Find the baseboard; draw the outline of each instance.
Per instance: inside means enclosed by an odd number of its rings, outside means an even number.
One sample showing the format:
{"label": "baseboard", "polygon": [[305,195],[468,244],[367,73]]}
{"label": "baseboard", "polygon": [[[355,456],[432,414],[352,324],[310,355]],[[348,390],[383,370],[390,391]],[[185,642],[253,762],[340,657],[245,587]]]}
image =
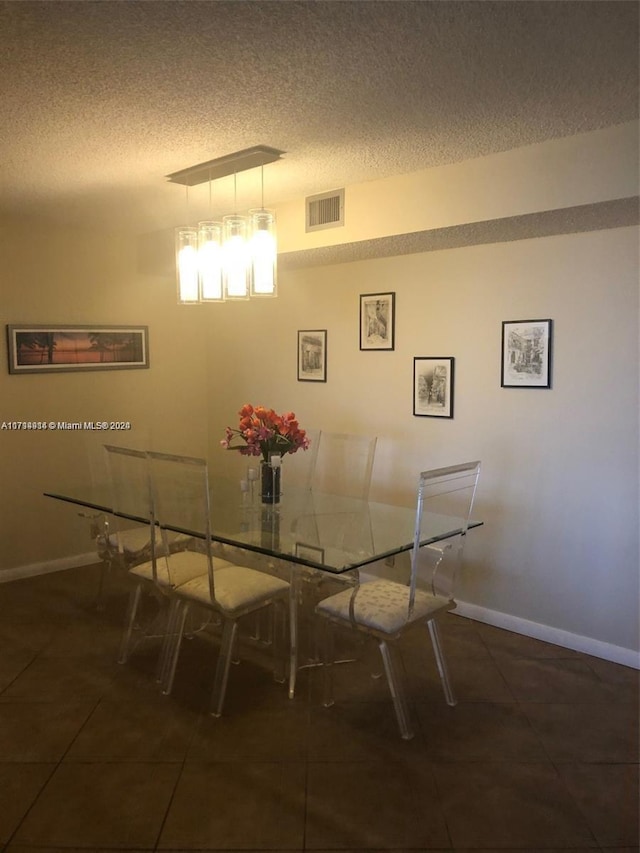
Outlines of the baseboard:
{"label": "baseboard", "polygon": [[27,578],[92,564],[100,561],[95,551],[70,557],[67,557],[49,561],[41,562],[4,570],[0,570],[0,583]]}
{"label": "baseboard", "polygon": [[454,612],[458,615],[543,641],[637,669],[640,669],[640,652],[569,632],[522,618],[457,600],[457,606]]}

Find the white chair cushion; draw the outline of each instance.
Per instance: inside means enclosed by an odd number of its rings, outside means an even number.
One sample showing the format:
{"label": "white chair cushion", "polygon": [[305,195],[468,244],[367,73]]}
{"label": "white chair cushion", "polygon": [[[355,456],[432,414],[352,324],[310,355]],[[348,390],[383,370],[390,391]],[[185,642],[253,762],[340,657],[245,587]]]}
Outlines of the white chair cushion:
{"label": "white chair cushion", "polygon": [[[108,545],[115,550],[119,549],[118,539],[125,555],[131,556],[146,549],[150,549],[150,529],[148,525],[143,527],[133,528],[110,534],[108,538]],[[167,536],[170,550],[177,548],[182,544],[186,545],[191,539],[188,535],[169,532]],[[158,535],[158,547],[161,548],[159,533]]]}
{"label": "white chair cushion", "polygon": [[[222,610],[230,614],[238,610],[255,605],[272,597],[286,592],[289,588],[289,583],[274,576],[242,566],[230,565],[216,570],[214,579],[216,602]],[[179,590],[179,595],[206,605],[211,604],[208,576],[200,576],[182,585]]]}
{"label": "white chair cushion", "polygon": [[[189,581],[201,575],[208,576],[208,568],[206,554],[190,551],[175,552],[169,556],[169,570],[165,558],[157,559],[157,585],[178,587]],[[154,581],[152,561],[149,561],[134,567],[129,570],[131,574],[150,581]],[[213,558],[214,571],[233,565],[227,561],[217,558]]]}
{"label": "white chair cushion", "polygon": [[[433,616],[439,611],[455,609],[455,603],[443,597],[432,595],[422,590],[416,590],[413,614],[408,617],[409,587],[395,582],[384,580],[378,580],[367,583],[357,589],[354,608],[354,618],[358,624],[385,634],[394,635],[409,623]],[[316,607],[316,612],[351,624],[349,612],[351,599],[354,593],[353,587],[322,600]]]}

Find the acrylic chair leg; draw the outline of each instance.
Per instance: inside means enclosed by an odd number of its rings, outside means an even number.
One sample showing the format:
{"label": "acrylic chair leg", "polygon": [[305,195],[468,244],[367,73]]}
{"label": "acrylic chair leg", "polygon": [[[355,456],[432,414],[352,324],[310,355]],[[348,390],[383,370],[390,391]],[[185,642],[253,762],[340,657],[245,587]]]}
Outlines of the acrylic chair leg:
{"label": "acrylic chair leg", "polygon": [[223,628],[222,641],[217,664],[211,706],[211,714],[216,717],[221,716],[223,706],[225,697],[232,654],[237,631],[237,623],[233,620],[226,620]]}
{"label": "acrylic chair leg", "polygon": [[258,613],[253,613],[250,618],[252,625],[251,632],[249,635],[251,640],[258,641],[260,640],[261,631],[260,630],[261,625]]}
{"label": "acrylic chair leg", "polygon": [[172,691],[178,659],[180,651],[185,624],[189,609],[188,602],[178,603],[173,624],[170,629],[170,640],[171,650],[168,657],[166,669],[166,674],[163,680],[162,694],[169,695]]}
{"label": "acrylic chair leg", "polygon": [[402,739],[412,739],[414,735],[410,722],[408,710],[400,680],[393,662],[390,650],[386,642],[381,640],[379,646],[392,698]]}
{"label": "acrylic chair leg", "polygon": [[276,599],[268,610],[270,618],[272,641],[273,664],[274,680],[279,683],[284,683],[286,679],[286,664],[284,647],[285,631],[285,626],[287,619],[286,607],[284,601]]}
{"label": "acrylic chair leg", "polygon": [[253,623],[253,627],[251,635],[251,639],[264,645],[270,645],[273,640],[273,633],[274,629],[273,620],[270,615],[266,610],[259,610],[251,616]]}
{"label": "acrylic chair leg", "polygon": [[295,690],[298,666],[298,604],[297,583],[295,579],[290,587],[289,598],[289,698],[293,699],[295,695]]}
{"label": "acrylic chair leg", "polygon": [[289,593],[289,673],[289,698],[293,699],[295,695],[295,690],[297,677],[299,648],[299,612],[302,606],[302,581],[300,572],[294,567],[291,571],[289,579],[290,584]]}
{"label": "acrylic chair leg", "polygon": [[100,567],[98,583],[95,605],[97,611],[101,612],[105,610],[104,593],[106,575],[110,573],[111,564],[104,560],[103,560]]}
{"label": "acrylic chair leg", "polygon": [[176,623],[180,608],[180,600],[172,596],[168,602],[165,630],[158,662],[156,677],[156,681],[164,685],[166,680],[174,642],[176,637]]}
{"label": "acrylic chair leg", "polygon": [[454,707],[457,703],[451,684],[447,667],[443,652],[438,628],[435,620],[431,620],[427,623],[429,630],[437,665],[447,704]]}
{"label": "acrylic chair leg", "polygon": [[317,592],[320,583],[313,574],[302,577],[298,574],[298,594],[299,612],[308,625],[309,643],[308,655],[311,661],[317,664],[322,661],[323,627],[319,624],[322,620],[313,618],[316,604],[320,597]]}
{"label": "acrylic chair leg", "polygon": [[125,624],[125,628],[119,651],[118,659],[118,663],[123,664],[127,661],[129,654],[133,629],[142,591],[141,584],[137,584],[130,594],[129,599]]}
{"label": "acrylic chair leg", "polygon": [[333,626],[328,619],[323,619],[322,655],[323,689],[323,698],[322,703],[324,707],[329,707],[334,704],[333,689],[334,642]]}

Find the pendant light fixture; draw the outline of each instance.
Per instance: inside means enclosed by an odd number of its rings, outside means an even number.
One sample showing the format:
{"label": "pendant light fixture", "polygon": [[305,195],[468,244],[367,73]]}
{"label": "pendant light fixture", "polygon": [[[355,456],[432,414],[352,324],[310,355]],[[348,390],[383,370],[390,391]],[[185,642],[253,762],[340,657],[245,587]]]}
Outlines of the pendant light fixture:
{"label": "pendant light fixture", "polygon": [[[235,214],[223,216],[223,281],[225,298],[232,300],[244,300],[249,298],[251,266],[248,251],[248,230],[249,222],[248,217]],[[237,206],[237,175],[234,173],[234,210]]]}
{"label": "pendant light fixture", "polygon": [[[209,219],[198,223],[198,259],[199,297],[202,302],[224,302],[224,294],[222,278],[222,223]],[[212,183],[210,175],[209,182],[209,215],[212,216]]]}
{"label": "pendant light fixture", "polygon": [[[196,228],[189,226],[183,226],[175,229],[176,267],[177,272],[178,304],[198,304],[199,300],[198,265],[198,233]],[[188,217],[189,197],[187,185],[186,195],[187,219]]]}
{"label": "pendant light fixture", "polygon": [[272,211],[264,209],[264,168],[261,166],[261,208],[249,211],[251,233],[250,244],[251,266],[251,296],[273,297],[277,296],[277,249],[275,215]]}
{"label": "pendant light fixture", "polygon": [[[264,208],[264,165],[278,160],[284,152],[264,146],[257,146],[167,175],[169,181],[186,185],[188,205],[188,188],[209,180],[211,212],[211,181],[234,174],[234,213],[223,217],[221,223],[211,218],[198,222],[198,227],[184,226],[176,229],[176,265],[178,284],[178,302],[183,305],[230,300],[245,300],[252,296],[276,296],[277,251],[275,217],[274,212]],[[237,214],[237,173],[259,167],[261,171],[261,208],[249,211],[249,216]]]}
{"label": "pendant light fixture", "polygon": [[224,302],[224,294],[222,276],[223,261],[222,256],[223,252],[222,241],[222,223],[208,220],[198,223],[198,260],[199,294],[201,302]]}

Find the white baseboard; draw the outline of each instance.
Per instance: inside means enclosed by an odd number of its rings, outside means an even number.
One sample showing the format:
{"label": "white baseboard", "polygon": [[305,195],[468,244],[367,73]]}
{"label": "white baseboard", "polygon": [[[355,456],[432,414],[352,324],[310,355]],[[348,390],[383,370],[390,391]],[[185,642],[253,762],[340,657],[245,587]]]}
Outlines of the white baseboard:
{"label": "white baseboard", "polygon": [[640,652],[569,632],[522,618],[457,600],[457,607],[453,612],[461,616],[543,641],[637,669],[640,669]]}
{"label": "white baseboard", "polygon": [[99,559],[95,551],[84,554],[31,564],[10,569],[0,570],[0,583],[46,574],[97,563]]}

